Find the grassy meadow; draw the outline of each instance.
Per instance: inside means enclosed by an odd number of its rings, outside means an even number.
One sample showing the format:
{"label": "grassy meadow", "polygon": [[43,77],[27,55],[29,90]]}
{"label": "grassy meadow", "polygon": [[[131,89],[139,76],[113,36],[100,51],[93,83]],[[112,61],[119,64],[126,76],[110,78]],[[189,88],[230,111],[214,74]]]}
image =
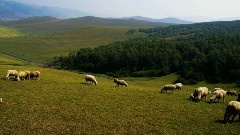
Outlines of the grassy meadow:
{"label": "grassy meadow", "polygon": [[[66,55],[70,52],[73,52],[78,50],[81,48],[91,47],[92,48],[99,46],[108,44],[114,42],[126,40],[130,38],[139,37],[145,35],[137,31],[137,29],[138,28],[126,27],[122,27],[100,26],[85,26],[87,27],[82,27],[73,30],[61,32],[55,32],[40,34],[34,34],[22,36],[15,37],[1,38],[0,36],[0,52],[2,52],[13,55],[19,58],[24,59],[29,61],[41,63],[42,62],[46,62],[50,60],[55,56]],[[127,34],[128,31],[134,29],[136,30],[135,33],[131,35]]]}
{"label": "grassy meadow", "polygon": [[[225,103],[209,103],[201,102],[199,103],[188,100],[189,96],[194,88],[200,86],[207,86],[210,90],[216,87],[221,87],[226,90],[235,89],[233,84],[208,84],[204,82],[194,85],[184,85],[183,90],[178,90],[173,93],[159,93],[161,86],[165,84],[172,83],[178,76],[173,74],[157,78],[119,78],[126,80],[130,87],[114,87],[113,78],[103,75],[95,74],[98,85],[85,84],[84,74],[66,71],[30,66],[20,66],[6,65],[0,64],[0,95],[3,99],[3,103],[0,106],[0,133],[3,134],[239,134],[239,130],[240,122],[237,122],[237,118],[233,123],[223,124],[223,117],[227,103],[232,100],[236,100],[236,97],[228,96]],[[4,79],[8,69],[25,70],[39,70],[41,74],[40,80],[27,80],[18,82],[11,79],[7,80]]]}
{"label": "grassy meadow", "polygon": [[17,30],[5,27],[1,27],[0,25],[0,38],[5,37],[5,38],[8,37],[15,37],[25,35]]}

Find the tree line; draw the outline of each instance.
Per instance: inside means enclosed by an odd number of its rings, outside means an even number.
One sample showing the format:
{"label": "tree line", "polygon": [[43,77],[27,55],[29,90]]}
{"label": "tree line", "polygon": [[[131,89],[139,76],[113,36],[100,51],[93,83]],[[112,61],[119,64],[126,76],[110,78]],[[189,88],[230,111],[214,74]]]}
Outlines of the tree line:
{"label": "tree line", "polygon": [[[126,41],[113,43],[108,45],[98,47],[93,49],[91,48],[83,48],[76,52],[71,53],[67,56],[60,56],[55,59],[54,64],[63,69],[74,70],[97,73],[102,73],[117,77],[122,76],[132,76],[136,77],[147,76],[160,76],[172,73],[178,73],[181,77],[181,81],[187,83],[196,83],[205,80],[216,83],[219,82],[240,82],[240,34],[239,36],[240,28],[240,21],[235,21],[231,22],[226,22],[204,23],[188,25],[179,25],[162,28],[139,29],[139,31],[148,33],[150,37],[132,39]],[[180,35],[187,35],[169,40],[165,38]]]}

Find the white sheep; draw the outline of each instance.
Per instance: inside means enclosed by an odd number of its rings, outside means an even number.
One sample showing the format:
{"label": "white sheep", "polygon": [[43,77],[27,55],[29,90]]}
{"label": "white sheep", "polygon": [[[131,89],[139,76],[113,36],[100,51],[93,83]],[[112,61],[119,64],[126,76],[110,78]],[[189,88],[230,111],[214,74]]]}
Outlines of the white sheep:
{"label": "white sheep", "polygon": [[30,76],[28,77],[32,78],[35,77],[35,80],[40,79],[40,72],[38,71],[30,71]]}
{"label": "white sheep", "polygon": [[116,78],[114,78],[114,83],[116,83],[116,86],[120,86],[119,85],[123,86],[123,85],[127,87],[128,87],[128,84],[123,80],[119,80]]}
{"label": "white sheep", "polygon": [[181,83],[177,83],[175,84],[176,88],[176,89],[181,90],[181,87],[184,85]]}
{"label": "white sheep", "polygon": [[227,123],[230,117],[232,116],[232,122],[237,114],[238,116],[239,114],[239,122],[240,120],[240,102],[236,101],[230,101],[227,106],[226,111],[224,115],[224,121]]}
{"label": "white sheep", "polygon": [[200,103],[203,97],[204,99],[205,97],[205,103],[207,101],[208,89],[207,87],[199,87],[194,90],[196,92],[195,95],[196,95],[195,99],[197,99]]}
{"label": "white sheep", "polygon": [[24,80],[28,77],[30,76],[30,71],[19,71],[17,75],[16,76],[16,80],[19,81],[20,81],[20,78]]}
{"label": "white sheep", "polygon": [[5,79],[9,79],[9,76],[14,76],[15,79],[15,76],[19,73],[15,70],[9,70],[8,69],[7,74]]}
{"label": "white sheep", "polygon": [[227,92],[221,89],[215,91],[211,94],[213,95],[210,99],[210,103],[215,102],[216,99],[218,99],[217,103],[218,102],[219,102],[222,97],[223,99],[223,104],[225,101],[226,93]]}
{"label": "white sheep", "polygon": [[172,90],[172,94],[175,88],[176,90],[176,85],[172,84],[167,84],[169,85],[164,85],[160,90],[160,91],[162,94],[165,90],[167,94],[167,90]]}
{"label": "white sheep", "polygon": [[96,78],[92,75],[85,75],[86,84],[88,81],[92,82],[93,85],[93,82],[96,86],[97,84]]}
{"label": "white sheep", "polygon": [[3,100],[2,99],[1,97],[0,99],[0,104],[1,104]]}

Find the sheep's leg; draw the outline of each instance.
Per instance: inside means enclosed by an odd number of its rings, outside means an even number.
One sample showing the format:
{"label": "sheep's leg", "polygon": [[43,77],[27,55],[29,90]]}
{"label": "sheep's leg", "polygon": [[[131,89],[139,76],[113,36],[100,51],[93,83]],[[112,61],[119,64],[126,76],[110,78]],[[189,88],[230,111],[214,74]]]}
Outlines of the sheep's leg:
{"label": "sheep's leg", "polygon": [[239,116],[239,122],[240,120],[240,113],[238,114]]}
{"label": "sheep's leg", "polygon": [[229,114],[228,116],[227,111],[224,116],[224,120],[227,124],[229,118]]}
{"label": "sheep's leg", "polygon": [[[233,114],[232,113],[228,114],[226,111],[224,118],[224,120],[227,124],[229,120],[229,119]],[[233,122],[233,119],[232,120]]]}
{"label": "sheep's leg", "polygon": [[235,117],[236,117],[237,113],[234,113],[232,118],[232,122],[233,122]]}

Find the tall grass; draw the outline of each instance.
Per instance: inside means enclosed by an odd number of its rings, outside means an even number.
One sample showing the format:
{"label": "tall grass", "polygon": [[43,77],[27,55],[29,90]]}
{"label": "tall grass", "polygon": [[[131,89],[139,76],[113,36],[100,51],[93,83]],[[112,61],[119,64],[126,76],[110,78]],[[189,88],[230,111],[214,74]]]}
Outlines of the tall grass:
{"label": "tall grass", "polygon": [[[213,103],[211,104],[203,102],[198,103],[188,100],[189,96],[194,88],[200,86],[206,86],[210,89],[217,87],[221,87],[227,90],[234,89],[234,84],[210,84],[202,83],[195,85],[184,85],[183,90],[174,91],[174,93],[159,93],[161,86],[167,83],[171,83],[178,77],[174,74],[158,78],[120,78],[126,80],[130,87],[116,87],[111,77],[100,75],[95,75],[98,82],[98,86],[85,84],[84,75],[76,73],[58,70],[28,66],[20,66],[0,65],[0,95],[3,99],[3,103],[0,106],[0,132],[3,134],[238,134],[240,122],[235,121],[229,124],[223,124],[223,117],[227,103],[232,100],[236,100],[236,97],[228,96],[225,103]],[[28,80],[19,82],[10,80],[4,80],[7,69],[26,70],[39,70],[41,74],[40,80]]]}

